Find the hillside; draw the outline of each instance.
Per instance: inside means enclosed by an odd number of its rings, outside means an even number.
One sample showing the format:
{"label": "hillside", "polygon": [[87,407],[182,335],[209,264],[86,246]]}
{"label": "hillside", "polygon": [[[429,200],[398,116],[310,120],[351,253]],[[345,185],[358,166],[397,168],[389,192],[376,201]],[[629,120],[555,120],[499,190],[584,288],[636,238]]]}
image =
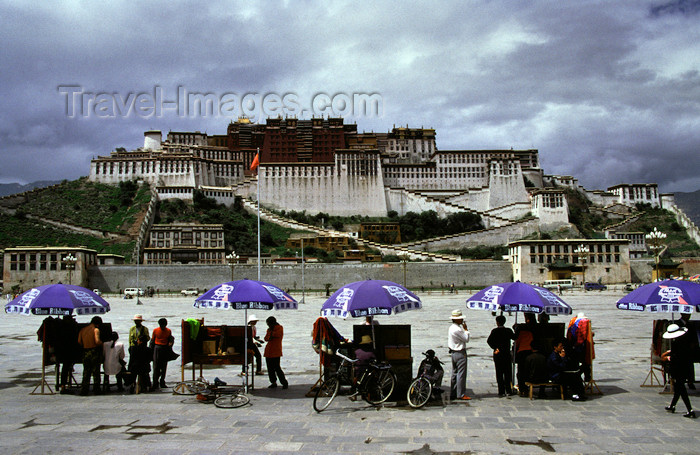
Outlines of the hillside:
{"label": "hillside", "polygon": [[84,178],[73,181],[67,181],[56,187],[40,192],[19,208],[22,212],[34,215],[62,221],[75,225],[105,231],[126,233],[131,225],[136,221],[136,215],[146,207],[151,197],[150,188],[147,184],[140,187],[134,182],[123,182],[118,185],[108,185],[91,182]]}
{"label": "hillside", "polygon": [[[0,212],[0,249],[23,245],[51,245],[84,246],[95,250],[99,253],[110,253],[124,255],[129,261],[134,245],[134,237],[127,234],[135,221],[141,218],[140,214],[147,208],[151,195],[148,185],[139,186],[130,181],[117,186],[96,184],[82,178],[74,181],[65,181],[57,186],[45,190],[30,192],[29,200],[17,206],[7,207],[15,213]],[[76,232],[82,228],[113,234],[116,239]],[[40,220],[68,223],[75,229],[65,229]]]}
{"label": "hillside", "polygon": [[[235,250],[237,254],[247,254],[254,255],[257,251],[257,217],[245,211],[242,205],[238,203],[229,208],[222,204],[218,204],[214,199],[206,197],[199,191],[195,191],[192,205],[182,200],[176,199],[159,201],[154,223],[195,222],[206,224],[222,224],[224,229],[225,246],[227,251]],[[279,226],[262,220],[261,225],[261,248],[262,252],[279,254],[285,256],[293,253],[288,252],[284,246],[291,233],[296,231]]]}
{"label": "hillside", "polygon": [[[82,178],[74,181],[66,181],[51,188],[30,193],[29,200],[10,208],[16,211],[14,215],[0,212],[0,249],[20,245],[49,245],[86,246],[102,253],[122,254],[130,261],[134,245],[134,237],[151,197],[150,186],[127,182],[117,185],[97,184]],[[193,222],[224,225],[227,252],[233,250],[240,254],[254,254],[257,250],[257,217],[245,211],[239,202],[228,208],[196,191],[193,204],[180,200],[158,201],[155,223]],[[446,220],[438,220],[433,211],[399,217],[394,213],[388,218],[374,221],[392,221],[400,224],[402,239],[422,239],[441,234],[444,230],[462,232],[480,228],[479,218],[454,216]],[[691,241],[669,211],[647,207],[637,207],[643,214],[625,230],[649,232],[655,226],[668,234],[669,253],[675,256],[700,256],[700,247]],[[605,227],[614,222],[598,215],[591,215],[591,203],[578,192],[569,193],[571,219],[575,226],[573,230],[540,233],[539,238],[570,238],[582,235],[587,238],[601,238]],[[286,241],[294,231],[263,220],[261,224],[261,244],[263,252],[293,257],[297,251],[290,251],[285,246]],[[281,213],[286,216],[308,224],[329,225],[341,230],[344,224],[354,224],[370,220],[362,216],[346,217],[330,217],[326,214],[308,215],[304,212]],[[78,233],[41,222],[35,218],[45,218],[111,234],[114,239]],[[444,251],[467,258],[501,257],[504,253],[501,248],[478,248],[470,250]],[[321,252],[309,252],[333,263],[335,256]]]}
{"label": "hillside", "polygon": [[37,181],[26,184],[12,183],[0,184],[0,197],[11,195],[28,191],[38,188],[43,188],[61,183],[61,181]]}
{"label": "hillside", "polygon": [[684,228],[677,223],[674,216],[671,212],[661,209],[652,209],[648,208],[643,213],[638,220],[632,223],[628,226],[627,231],[648,232],[652,231],[655,227],[667,235],[665,243],[668,247],[667,254],[678,257],[689,256],[700,256],[700,247],[689,238]]}

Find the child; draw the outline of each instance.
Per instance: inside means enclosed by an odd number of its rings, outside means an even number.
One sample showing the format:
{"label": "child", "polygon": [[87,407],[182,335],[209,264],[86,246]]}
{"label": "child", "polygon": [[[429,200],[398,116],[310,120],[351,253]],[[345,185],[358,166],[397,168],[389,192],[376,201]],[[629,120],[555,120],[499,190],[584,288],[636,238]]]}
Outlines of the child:
{"label": "child", "polygon": [[[136,375],[136,393],[138,393],[142,390],[147,391],[150,389],[151,385],[150,377],[151,365],[150,365],[153,358],[152,350],[147,345],[149,338],[146,334],[141,334],[137,340],[137,344],[131,349],[129,364],[129,371],[134,375]],[[131,391],[134,392],[134,386],[132,386]]]}
{"label": "child", "polygon": [[435,357],[435,350],[429,349],[423,354],[427,357],[419,364],[418,374],[424,374],[426,378],[430,381],[433,386],[434,391],[438,393],[442,393],[441,385],[444,373],[444,370],[442,366],[442,362]]}

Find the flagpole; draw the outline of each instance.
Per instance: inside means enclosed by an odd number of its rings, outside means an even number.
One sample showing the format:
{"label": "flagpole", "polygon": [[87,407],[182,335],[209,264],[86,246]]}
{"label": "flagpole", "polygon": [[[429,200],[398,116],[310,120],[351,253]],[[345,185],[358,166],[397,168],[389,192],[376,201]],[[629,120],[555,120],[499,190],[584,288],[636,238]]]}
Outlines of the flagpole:
{"label": "flagpole", "polygon": [[[257,266],[257,278],[259,282],[261,279],[261,254],[260,231],[260,183],[259,166],[258,164],[257,187]],[[260,154],[259,147],[257,149],[257,156],[259,160],[259,152]]]}

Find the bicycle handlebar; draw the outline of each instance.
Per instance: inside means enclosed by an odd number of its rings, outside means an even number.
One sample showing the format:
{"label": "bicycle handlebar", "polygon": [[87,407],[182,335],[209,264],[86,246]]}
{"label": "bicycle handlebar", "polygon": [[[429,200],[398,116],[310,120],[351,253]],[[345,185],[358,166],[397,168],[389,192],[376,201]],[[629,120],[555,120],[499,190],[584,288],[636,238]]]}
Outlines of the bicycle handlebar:
{"label": "bicycle handlebar", "polygon": [[351,362],[349,363],[354,363],[358,361],[358,359],[352,359],[344,355],[337,351],[336,354],[339,357],[346,361]]}

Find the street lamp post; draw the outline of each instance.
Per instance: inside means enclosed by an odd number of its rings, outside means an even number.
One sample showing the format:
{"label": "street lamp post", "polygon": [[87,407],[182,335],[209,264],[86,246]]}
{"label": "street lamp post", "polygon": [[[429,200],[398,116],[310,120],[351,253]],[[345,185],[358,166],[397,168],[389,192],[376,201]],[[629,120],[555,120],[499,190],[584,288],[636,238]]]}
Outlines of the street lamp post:
{"label": "street lamp post", "polygon": [[587,245],[581,244],[573,251],[577,254],[582,265],[582,280],[584,291],[586,290],[585,283],[586,283],[585,276],[585,270],[587,258],[589,253],[589,249]]}
{"label": "street lamp post", "polygon": [[234,279],[234,268],[240,256],[236,254],[235,251],[231,251],[233,252],[226,256],[226,259],[231,268],[231,281],[235,280]]}
{"label": "street lamp post", "polygon": [[407,263],[409,259],[409,255],[408,254],[404,254],[401,258],[402,258],[403,266],[403,286],[407,288]]}
{"label": "street lamp post", "polygon": [[71,254],[63,258],[63,262],[65,263],[69,273],[69,285],[73,284],[72,283],[72,272],[75,268],[75,265],[77,261],[77,258]]}
{"label": "street lamp post", "polygon": [[652,232],[645,235],[646,241],[655,258],[655,269],[656,275],[655,280],[658,281],[660,277],[659,276],[659,269],[660,255],[664,247],[664,242],[667,236],[664,232],[658,230],[655,226]]}

